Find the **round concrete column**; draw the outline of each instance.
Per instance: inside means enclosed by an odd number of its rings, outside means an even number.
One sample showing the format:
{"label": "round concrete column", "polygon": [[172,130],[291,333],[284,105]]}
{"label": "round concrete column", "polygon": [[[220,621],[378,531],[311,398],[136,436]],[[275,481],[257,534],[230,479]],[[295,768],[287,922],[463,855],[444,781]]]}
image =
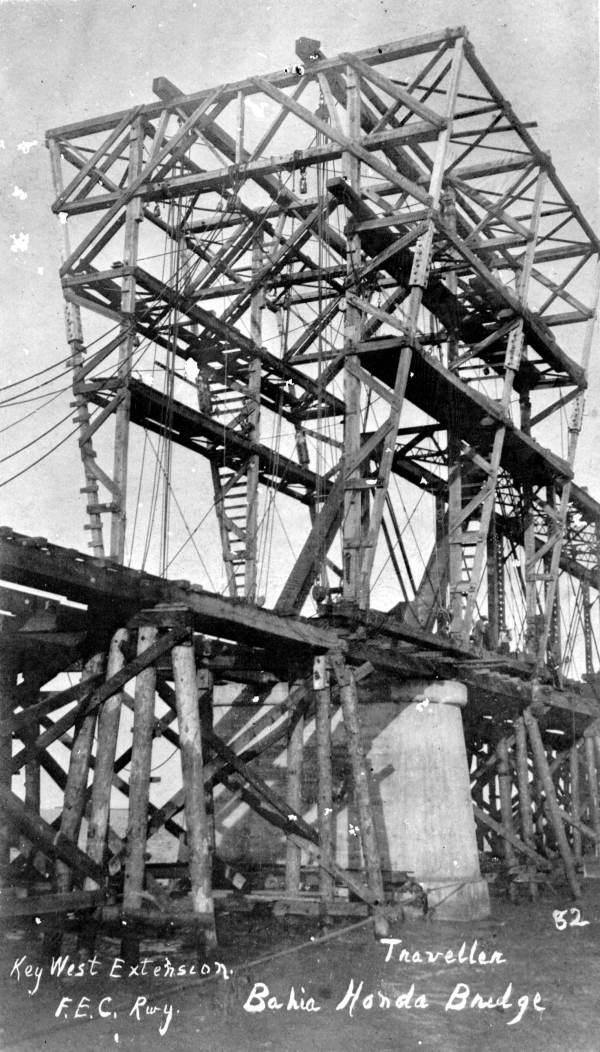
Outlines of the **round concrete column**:
{"label": "round concrete column", "polygon": [[441,919],[481,919],[490,913],[488,888],[480,873],[461,709],[467,702],[466,686],[454,680],[417,684],[413,699],[373,742],[369,755],[380,798],[389,864],[393,871],[408,871],[427,890],[429,904]]}

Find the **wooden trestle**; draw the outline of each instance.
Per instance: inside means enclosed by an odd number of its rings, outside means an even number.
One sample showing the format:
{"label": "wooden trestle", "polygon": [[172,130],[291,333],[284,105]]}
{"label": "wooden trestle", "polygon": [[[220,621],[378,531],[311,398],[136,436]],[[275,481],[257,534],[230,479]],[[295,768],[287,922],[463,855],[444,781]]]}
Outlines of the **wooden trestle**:
{"label": "wooden trestle", "polygon": [[[596,857],[599,834],[600,705],[592,685],[565,684],[560,688],[531,679],[531,663],[491,654],[484,658],[439,637],[373,614],[359,626],[325,616],[315,620],[281,616],[207,592],[186,582],[171,582],[4,529],[0,531],[1,574],[8,583],[36,589],[36,595],[5,587],[1,642],[2,696],[1,749],[13,758],[3,766],[0,796],[6,822],[2,846],[3,908],[6,915],[42,915],[105,909],[116,901],[124,918],[150,923],[173,921],[195,925],[203,948],[216,945],[215,905],[239,903],[252,874],[219,855],[219,815],[211,797],[219,784],[259,815],[289,847],[264,862],[265,873],[283,873],[280,885],[269,892],[255,887],[246,894],[251,901],[273,900],[279,912],[314,912],[323,917],[372,909],[382,931],[400,879],[382,867],[366,756],[370,718],[387,698],[376,722],[390,718],[424,679],[460,677],[470,687],[464,725],[472,758],[472,793],[481,851],[506,861],[509,882],[522,881],[536,895],[538,882],[563,874],[577,897],[584,857]],[[356,805],[364,866],[344,868],[336,861],[332,831],[336,812],[350,801]],[[153,803],[152,756],[161,737],[180,750],[180,782],[161,806]],[[63,811],[53,823],[40,816],[40,795],[31,790],[42,769],[63,794]],[[160,830],[185,846],[185,864],[147,855]],[[341,710],[347,753],[348,788],[341,797],[332,784],[340,772],[336,710]],[[215,680],[239,685],[221,729],[213,701]],[[110,800],[115,792],[126,797],[129,815],[125,839],[110,826]],[[287,775],[278,789],[264,776],[265,766],[287,751]],[[76,684],[58,691],[44,688],[60,672],[80,673]],[[122,948],[127,958],[136,955],[139,930],[130,927]],[[11,781],[25,768],[28,787],[24,801],[12,790]],[[264,701],[276,684],[284,685],[277,701],[265,706],[249,701],[255,691]],[[117,732],[127,707],[134,712],[132,736]],[[93,938],[94,927],[87,922],[85,939]],[[314,803],[315,821],[304,817]],[[406,874],[400,885],[412,887]]]}
{"label": "wooden trestle", "polygon": [[[0,795],[7,821],[0,844],[7,913],[118,907],[130,917],[187,917],[209,947],[216,939],[215,911],[223,897],[276,900],[278,910],[373,912],[380,927],[405,875],[387,869],[367,756],[372,741],[426,682],[444,679],[466,684],[469,701],[463,713],[480,850],[503,860],[514,892],[519,878],[531,894],[558,868],[578,896],[582,871],[600,845],[598,656],[592,622],[600,591],[600,504],[573,480],[598,299],[600,242],[544,153],[482,66],[462,26],[329,58],[312,38],[297,41],[298,66],[189,94],[159,77],[149,104],[48,131],[78,446],[83,468],[90,555],[1,530]],[[202,554],[187,523],[212,514],[224,595],[166,576],[180,571],[199,579]],[[145,519],[145,558],[160,535],[159,575],[125,568],[124,551],[139,559],[139,539],[127,524]],[[40,770],[62,796],[61,815],[52,823],[40,816]],[[169,548],[171,505],[182,476],[185,490],[178,508],[189,536],[174,554]],[[358,833],[341,866],[337,835],[342,811]],[[120,794],[128,809],[128,829],[116,829],[109,810]],[[270,867],[273,888],[256,887],[259,867]],[[570,415],[563,445],[556,441],[565,408]],[[143,474],[152,450],[157,460],[153,481]],[[419,536],[407,536],[422,500]],[[171,856],[153,857],[159,833]],[[22,879],[30,891],[24,900],[11,891]],[[167,798],[156,779],[169,770]],[[11,783],[24,770],[24,794]],[[182,760],[176,772],[166,746]]]}

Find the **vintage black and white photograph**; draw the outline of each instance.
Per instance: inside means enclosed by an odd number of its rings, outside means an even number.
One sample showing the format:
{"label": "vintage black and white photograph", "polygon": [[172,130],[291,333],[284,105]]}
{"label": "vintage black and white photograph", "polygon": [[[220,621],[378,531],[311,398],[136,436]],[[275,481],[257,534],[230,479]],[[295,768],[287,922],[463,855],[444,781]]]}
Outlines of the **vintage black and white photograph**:
{"label": "vintage black and white photograph", "polygon": [[1,69],[0,672],[0,1050],[26,1052],[597,1052],[600,1047],[600,419],[599,33],[594,0],[0,0]]}

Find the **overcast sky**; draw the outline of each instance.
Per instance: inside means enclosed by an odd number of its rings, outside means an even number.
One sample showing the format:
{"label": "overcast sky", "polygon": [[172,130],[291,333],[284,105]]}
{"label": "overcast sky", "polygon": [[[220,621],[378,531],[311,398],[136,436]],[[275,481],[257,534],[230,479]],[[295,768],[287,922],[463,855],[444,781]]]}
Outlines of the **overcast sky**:
{"label": "overcast sky", "polygon": [[[47,128],[152,100],[152,78],[162,74],[189,92],[248,75],[280,69],[294,60],[294,41],[300,34],[320,38],[325,53],[333,54],[464,23],[480,58],[522,119],[539,122],[533,137],[551,154],[562,179],[598,229],[598,37],[595,0],[267,0],[21,0],[0,2],[4,124],[0,130],[0,176],[3,196],[0,264],[2,271],[2,386],[45,367],[66,353],[59,274],[59,245],[56,221],[50,214],[52,191],[44,133]],[[83,476],[74,438],[47,460],[0,491],[0,523],[71,546],[85,548],[84,500],[78,495]],[[599,496],[600,453],[594,404],[600,387],[598,352],[594,350],[592,388],[578,468],[579,480]],[[69,410],[68,392],[44,411],[0,434],[0,455],[4,457],[61,419]],[[66,426],[27,452],[0,464],[0,482],[22,468],[64,434]],[[14,419],[1,408],[0,429]],[[35,403],[22,405],[21,416],[35,407]]]}

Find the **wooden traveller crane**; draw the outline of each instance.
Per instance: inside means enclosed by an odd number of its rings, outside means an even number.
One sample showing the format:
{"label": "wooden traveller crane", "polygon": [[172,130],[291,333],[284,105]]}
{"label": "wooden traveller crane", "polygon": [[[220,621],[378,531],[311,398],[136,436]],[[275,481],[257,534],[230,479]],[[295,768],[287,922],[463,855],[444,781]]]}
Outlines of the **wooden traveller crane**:
{"label": "wooden traveller crane", "polygon": [[[0,798],[10,821],[0,860],[8,882],[46,883],[10,908],[41,911],[92,910],[99,920],[114,903],[128,920],[193,919],[208,947],[216,942],[215,910],[224,901],[271,899],[278,913],[373,914],[379,931],[401,899],[421,891],[440,916],[485,917],[490,907],[480,860],[500,854],[512,883],[522,879],[533,895],[549,873],[565,876],[575,897],[600,844],[598,646],[600,504],[573,480],[598,301],[600,242],[544,153],[484,69],[462,27],[328,58],[317,40],[301,38],[295,67],[188,94],[162,77],[154,81],[155,102],[52,129],[47,134],[63,253],[61,271],[90,554],[1,530],[4,631]],[[53,825],[39,815],[40,768],[63,793],[63,809]],[[110,813],[118,798],[128,809],[127,831],[116,832]],[[11,774],[27,770],[25,801],[11,789]],[[80,673],[70,687],[46,689],[57,673]],[[8,586],[36,588],[36,599]],[[135,956],[136,932],[124,947]]]}

